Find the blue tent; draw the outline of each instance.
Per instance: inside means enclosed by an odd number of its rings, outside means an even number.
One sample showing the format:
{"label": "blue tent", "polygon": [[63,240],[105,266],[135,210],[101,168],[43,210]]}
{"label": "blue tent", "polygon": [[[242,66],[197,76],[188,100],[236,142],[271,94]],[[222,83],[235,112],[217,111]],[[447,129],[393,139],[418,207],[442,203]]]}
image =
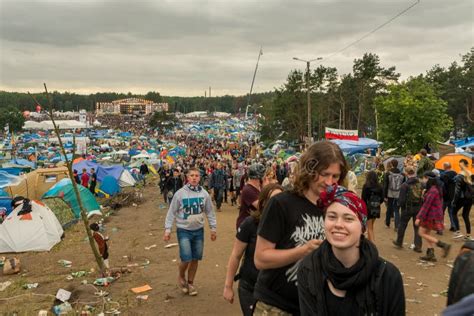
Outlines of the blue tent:
{"label": "blue tent", "polygon": [[[80,209],[79,204],[74,191],[73,186],[70,179],[66,178],[61,180],[52,187],[44,194],[43,193],[42,199],[54,197],[60,197],[70,206],[73,211],[76,218],[80,218]],[[96,212],[100,213],[100,207],[95,198],[93,194],[86,188],[81,185],[77,185],[79,191],[83,206],[86,209],[87,213]]]}
{"label": "blue tent", "polygon": [[120,192],[120,187],[117,179],[109,175],[110,176],[105,176],[101,183],[100,182],[99,190],[99,194],[104,193],[110,196],[113,196]]}
{"label": "blue tent", "polygon": [[359,140],[358,141],[346,140],[332,139],[331,141],[339,146],[343,152],[349,155],[351,155],[357,153],[363,153],[368,149],[376,149],[379,147],[379,143],[375,140],[367,138],[359,138]]}
{"label": "blue tent", "polygon": [[122,165],[106,166],[101,165],[96,162],[89,161],[84,159],[83,161],[73,164],[73,169],[77,170],[79,175],[82,175],[82,170],[85,168],[89,174],[91,168],[94,168],[97,176],[97,181],[102,182],[105,177],[110,175],[117,180],[121,180],[120,179],[125,168]]}

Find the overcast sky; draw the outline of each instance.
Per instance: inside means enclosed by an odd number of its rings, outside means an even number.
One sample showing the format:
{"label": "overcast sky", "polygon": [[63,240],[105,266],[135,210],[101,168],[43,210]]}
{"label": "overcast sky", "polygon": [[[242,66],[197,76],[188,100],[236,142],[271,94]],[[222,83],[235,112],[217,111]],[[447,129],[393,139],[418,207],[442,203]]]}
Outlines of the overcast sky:
{"label": "overcast sky", "polygon": [[[41,91],[43,82],[47,83],[50,90],[90,93],[100,91],[143,93],[153,90],[165,95],[193,96],[202,94],[211,85],[213,95],[242,95],[249,91],[260,45],[263,49],[253,92],[269,91],[283,84],[290,70],[305,67],[304,63],[291,60],[295,56],[305,59],[329,56],[362,36],[412,4],[415,0],[217,0],[61,0],[0,0],[0,90],[15,91]],[[394,65],[403,78],[425,72],[435,64],[446,66],[467,52],[474,44],[474,0],[422,0],[415,7],[371,36],[341,53],[321,61],[324,65],[336,67],[340,74],[351,72],[354,58],[359,58],[366,52],[373,52],[379,55],[384,66]]]}

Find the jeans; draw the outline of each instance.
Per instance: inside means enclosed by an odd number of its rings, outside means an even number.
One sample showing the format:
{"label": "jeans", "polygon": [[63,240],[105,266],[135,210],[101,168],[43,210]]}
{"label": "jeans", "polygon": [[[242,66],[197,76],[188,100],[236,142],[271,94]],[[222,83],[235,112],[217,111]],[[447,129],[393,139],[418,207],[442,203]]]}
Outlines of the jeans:
{"label": "jeans", "polygon": [[445,213],[446,209],[447,209],[450,222],[450,227],[453,228],[455,227],[455,224],[453,214],[453,207],[451,202],[449,201],[443,201],[443,214]]}
{"label": "jeans", "polygon": [[215,188],[214,191],[215,196],[216,204],[217,209],[220,209],[223,201],[224,193],[224,188]]}
{"label": "jeans", "polygon": [[466,234],[469,235],[471,234],[471,228],[469,215],[471,207],[473,203],[472,199],[460,199],[456,204],[453,210],[453,218],[455,226],[454,227],[456,231],[460,231],[460,226],[458,218],[458,213],[461,208],[462,208],[462,216],[466,226]]}
{"label": "jeans", "polygon": [[398,228],[400,217],[398,202],[398,198],[390,198],[389,196],[387,203],[387,208],[385,221],[385,225],[389,227],[391,218],[394,216],[395,222],[395,228]]}
{"label": "jeans", "polygon": [[253,296],[253,294],[254,286],[252,285],[248,282],[240,278],[239,282],[238,291],[240,304],[243,316],[252,316],[253,314],[253,309],[255,306],[256,300]]}
{"label": "jeans", "polygon": [[177,237],[179,245],[179,250],[180,258],[182,262],[189,262],[193,260],[201,260],[203,255],[204,235],[204,230],[203,228],[195,230],[188,230],[180,228],[177,228]]}
{"label": "jeans", "polygon": [[397,233],[397,239],[396,241],[398,245],[402,246],[405,232],[409,221],[412,220],[413,227],[414,231],[414,239],[415,249],[421,250],[422,246],[422,240],[418,232],[418,226],[415,225],[416,217],[420,207],[413,209],[402,209],[401,213],[401,217]]}

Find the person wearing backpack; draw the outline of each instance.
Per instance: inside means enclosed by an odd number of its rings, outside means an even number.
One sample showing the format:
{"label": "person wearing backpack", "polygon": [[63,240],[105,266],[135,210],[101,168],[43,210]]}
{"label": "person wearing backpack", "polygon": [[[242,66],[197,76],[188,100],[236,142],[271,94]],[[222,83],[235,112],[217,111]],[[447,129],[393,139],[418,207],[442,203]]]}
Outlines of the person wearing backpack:
{"label": "person wearing backpack", "polygon": [[441,174],[441,179],[443,182],[446,190],[445,190],[443,198],[443,214],[448,209],[448,214],[450,221],[450,231],[455,231],[455,227],[453,213],[453,209],[452,202],[454,197],[455,187],[455,181],[457,174],[454,170],[451,169],[451,162],[443,162],[443,171]]}
{"label": "person wearing backpack", "polygon": [[397,230],[399,223],[400,217],[398,204],[398,200],[401,186],[404,181],[404,176],[398,168],[398,162],[396,159],[392,159],[389,163],[391,166],[390,170],[385,174],[384,179],[384,196],[387,207],[385,222],[386,227],[389,228],[392,216],[394,217],[395,223],[395,231]]}
{"label": "person wearing backpack", "polygon": [[366,176],[366,180],[362,190],[362,200],[366,203],[368,211],[367,229],[368,235],[368,240],[375,242],[374,227],[374,223],[377,218],[380,218],[381,209],[381,205],[384,199],[383,193],[383,189],[378,180],[377,173],[374,171],[369,171]]}
{"label": "person wearing backpack", "polygon": [[434,169],[434,165],[433,163],[427,155],[427,153],[426,149],[421,149],[420,152],[420,157],[421,157],[418,163],[417,176],[420,178],[422,178],[425,172],[428,172],[433,170]]}
{"label": "person wearing backpack", "polygon": [[399,226],[397,232],[397,239],[393,241],[394,246],[399,249],[403,248],[403,240],[408,223],[411,219],[413,223],[414,233],[414,251],[420,253],[422,252],[422,240],[418,232],[418,226],[415,225],[416,217],[420,209],[423,202],[422,195],[422,187],[421,183],[418,179],[414,167],[406,167],[405,172],[408,178],[406,182],[402,184],[398,201],[401,208],[401,217]]}
{"label": "person wearing backpack", "polygon": [[[470,171],[468,167],[469,165],[467,159],[461,159],[459,164],[461,171],[456,177],[455,189],[454,198],[452,203],[453,207],[453,218],[456,232],[452,238],[457,239],[464,237],[464,239],[468,241],[474,239],[469,235],[471,234],[470,215],[470,210],[473,203],[474,195],[474,175]],[[457,214],[462,207],[462,216],[466,226],[466,234],[465,238],[460,231],[460,226]]]}

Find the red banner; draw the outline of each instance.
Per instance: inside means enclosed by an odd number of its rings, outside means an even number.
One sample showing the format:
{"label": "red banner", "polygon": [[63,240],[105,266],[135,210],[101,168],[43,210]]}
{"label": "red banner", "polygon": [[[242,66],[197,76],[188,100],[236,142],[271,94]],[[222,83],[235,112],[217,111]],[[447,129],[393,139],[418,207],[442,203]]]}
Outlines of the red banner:
{"label": "red banner", "polygon": [[329,128],[325,127],[325,138],[328,139],[336,139],[349,140],[358,141],[359,139],[357,130],[345,130]]}

